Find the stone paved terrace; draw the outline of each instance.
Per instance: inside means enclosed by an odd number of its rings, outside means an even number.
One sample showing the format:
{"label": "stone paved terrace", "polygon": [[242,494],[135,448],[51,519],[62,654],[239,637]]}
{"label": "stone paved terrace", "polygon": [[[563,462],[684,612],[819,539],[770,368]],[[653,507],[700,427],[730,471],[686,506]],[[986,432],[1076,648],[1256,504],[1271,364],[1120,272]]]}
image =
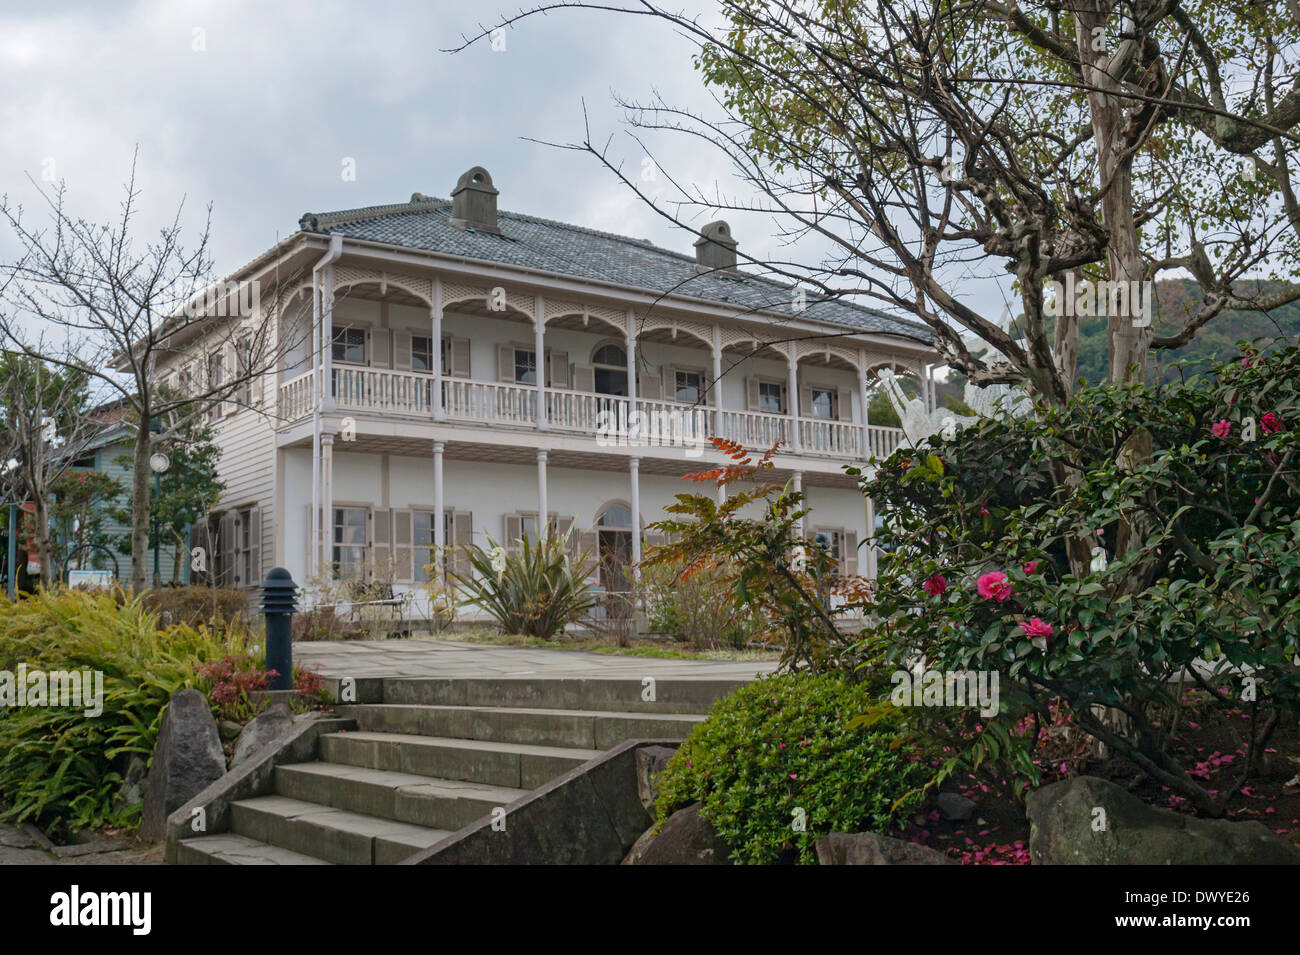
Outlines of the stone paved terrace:
{"label": "stone paved terrace", "polygon": [[652,676],[657,679],[748,680],[775,669],[775,661],[736,662],[721,660],[693,660],[640,657],[572,650],[519,648],[415,638],[377,641],[311,641],[294,644],[294,664],[316,668],[326,678],[492,677],[509,678],[519,677],[632,678]]}

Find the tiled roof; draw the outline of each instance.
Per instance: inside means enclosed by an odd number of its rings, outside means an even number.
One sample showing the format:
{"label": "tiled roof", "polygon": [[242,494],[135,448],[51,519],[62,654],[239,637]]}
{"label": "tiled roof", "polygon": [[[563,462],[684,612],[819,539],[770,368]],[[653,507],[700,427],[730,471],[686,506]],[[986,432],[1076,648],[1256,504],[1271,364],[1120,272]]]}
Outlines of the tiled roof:
{"label": "tiled roof", "polygon": [[[433,252],[486,262],[633,287],[656,293],[669,293],[756,311],[794,314],[791,286],[740,271],[726,273],[700,272],[694,258],[655,246],[649,242],[511,212],[498,213],[499,234],[467,228],[451,220],[451,202],[415,194],[411,202],[302,216],[299,224],[304,232],[341,233],[344,237]],[[844,301],[820,300],[809,294],[801,317],[864,331],[901,336],[929,344],[934,334],[922,323],[894,317]]]}

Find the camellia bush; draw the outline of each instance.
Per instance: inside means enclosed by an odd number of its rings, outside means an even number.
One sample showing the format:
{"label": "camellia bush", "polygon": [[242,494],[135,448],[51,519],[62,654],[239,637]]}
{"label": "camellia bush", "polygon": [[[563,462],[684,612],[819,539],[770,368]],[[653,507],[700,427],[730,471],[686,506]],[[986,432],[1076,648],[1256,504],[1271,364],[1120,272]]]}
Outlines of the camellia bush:
{"label": "camellia bush", "polygon": [[[1300,350],[1289,346],[1265,355],[1247,347],[1240,357],[1167,385],[1106,386],[1079,390],[1065,407],[1021,419],[992,418],[920,448],[900,450],[860,482],[882,515],[880,577],[867,609],[873,622],[862,640],[864,660],[878,656],[883,666],[997,672],[1001,675],[999,712],[988,718],[917,708],[915,718],[950,736],[957,751],[943,771],[995,758],[1034,783],[1034,731],[1053,705],[1064,706],[1075,726],[1156,782],[1185,797],[1200,814],[1221,816],[1228,800],[1260,767],[1262,755],[1281,720],[1295,720],[1300,699],[1300,474],[1296,469],[1300,399]],[[1242,771],[1231,789],[1212,793],[1190,775],[1169,744],[1180,700],[1180,680],[1191,681],[1227,712],[1241,712]]]}
{"label": "camellia bush", "polygon": [[761,679],[719,700],[673,756],[658,779],[657,818],[660,825],[677,809],[699,800],[701,816],[710,822],[741,864],[765,864],[786,860],[816,863],[815,842],[832,832],[891,832],[901,825],[931,774],[909,749],[899,746],[888,719],[863,728],[851,726],[855,715],[872,704],[878,690],[863,683],[850,683],[840,675],[798,671]]}

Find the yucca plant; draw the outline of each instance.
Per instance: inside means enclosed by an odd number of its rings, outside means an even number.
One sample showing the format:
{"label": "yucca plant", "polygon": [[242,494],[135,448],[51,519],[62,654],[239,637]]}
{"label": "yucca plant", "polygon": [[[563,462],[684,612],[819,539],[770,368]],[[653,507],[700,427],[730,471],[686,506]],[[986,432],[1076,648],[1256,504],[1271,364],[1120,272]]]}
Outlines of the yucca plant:
{"label": "yucca plant", "polygon": [[471,568],[468,573],[452,572],[467,596],[461,604],[479,606],[493,617],[505,633],[526,635],[549,640],[592,609],[596,602],[596,594],[587,582],[594,568],[594,561],[589,552],[570,555],[570,535],[548,535],[538,540],[522,537],[517,552],[511,554],[489,537],[487,549],[471,544],[463,548]]}
{"label": "yucca plant", "polygon": [[32,820],[43,826],[59,825],[70,830],[108,823],[129,824],[139,809],[118,805],[116,798],[125,765],[133,754],[147,761],[153,751],[167,702],[176,690],[201,685],[196,667],[234,653],[249,652],[243,631],[212,630],[180,624],[159,631],[157,616],[145,609],[139,597],[120,602],[111,594],[66,590],[41,593],[12,602],[0,598],[0,670],[15,671],[19,663],[27,664],[28,671],[86,670],[103,672],[103,708],[99,716],[89,716],[80,708],[45,706],[0,707],[0,821]]}

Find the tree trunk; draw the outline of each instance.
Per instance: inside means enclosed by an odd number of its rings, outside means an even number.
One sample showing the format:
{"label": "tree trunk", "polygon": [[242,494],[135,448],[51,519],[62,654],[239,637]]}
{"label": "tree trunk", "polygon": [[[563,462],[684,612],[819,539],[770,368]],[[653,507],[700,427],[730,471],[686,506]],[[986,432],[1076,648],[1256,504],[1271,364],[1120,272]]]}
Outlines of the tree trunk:
{"label": "tree trunk", "polygon": [[55,580],[53,569],[53,552],[51,544],[49,524],[49,506],[48,495],[41,488],[33,494],[35,507],[34,518],[34,530],[40,567],[41,586],[48,589]]}
{"label": "tree trunk", "polygon": [[150,460],[152,446],[151,417],[147,412],[141,412],[133,450],[131,528],[131,561],[130,588],[132,593],[139,593],[146,589],[151,502],[150,497]]}

